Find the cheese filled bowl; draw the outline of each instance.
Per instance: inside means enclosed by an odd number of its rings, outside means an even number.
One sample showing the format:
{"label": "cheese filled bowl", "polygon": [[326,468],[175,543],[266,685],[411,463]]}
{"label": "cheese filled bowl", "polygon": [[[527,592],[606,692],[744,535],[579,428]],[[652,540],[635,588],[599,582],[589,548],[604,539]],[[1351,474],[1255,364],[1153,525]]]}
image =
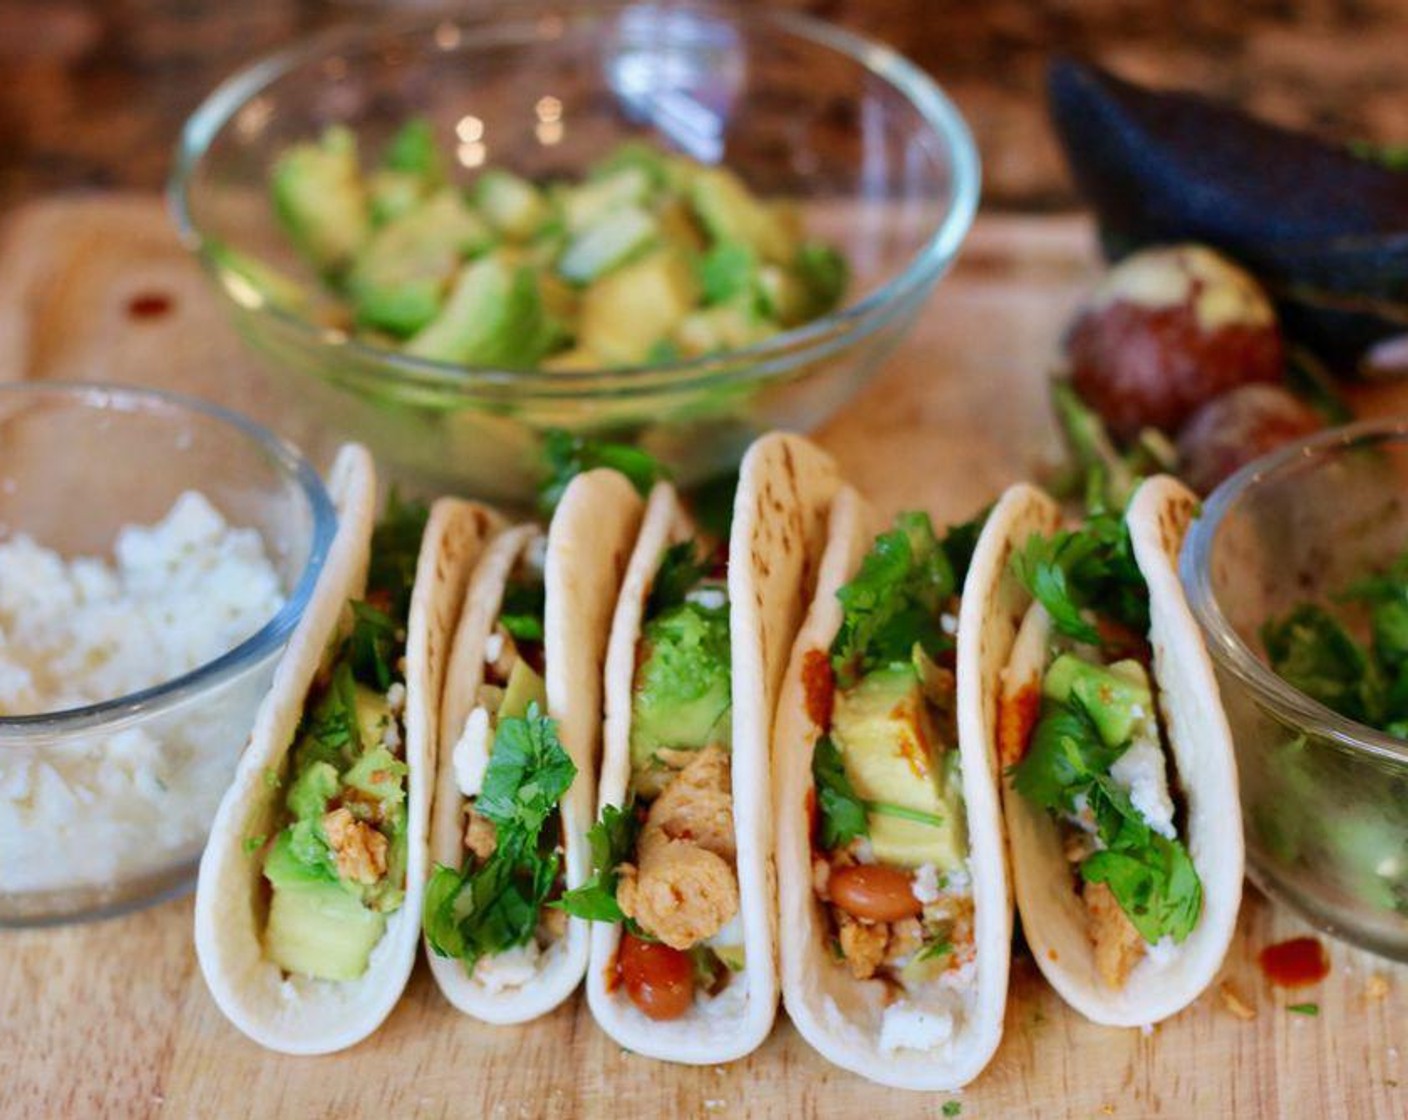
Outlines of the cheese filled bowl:
{"label": "cheese filled bowl", "polygon": [[270,360],[292,406],[369,445],[393,476],[419,490],[459,489],[509,503],[530,498],[542,474],[544,434],[557,428],[646,449],[686,485],[735,466],[745,446],[765,429],[811,429],[851,399],[897,342],[957,252],[977,207],[978,155],[959,113],[928,76],[890,50],[801,15],[740,6],[528,3],[442,18],[375,15],[262,60],[220,86],[186,124],[169,193],[177,220],[248,340]]}
{"label": "cheese filled bowl", "polygon": [[1206,635],[1237,752],[1249,874],[1259,886],[1324,928],[1373,951],[1408,961],[1408,422],[1357,423],[1285,447],[1245,467],[1213,492],[1185,540],[1181,571],[1192,608]]}
{"label": "cheese filled bowl", "polygon": [[0,925],[32,924],[112,913],[189,887],[208,829],[277,663],[315,582],[335,528],[335,511],[315,471],[296,451],[247,419],[193,399],[126,387],[51,383],[0,385]]}

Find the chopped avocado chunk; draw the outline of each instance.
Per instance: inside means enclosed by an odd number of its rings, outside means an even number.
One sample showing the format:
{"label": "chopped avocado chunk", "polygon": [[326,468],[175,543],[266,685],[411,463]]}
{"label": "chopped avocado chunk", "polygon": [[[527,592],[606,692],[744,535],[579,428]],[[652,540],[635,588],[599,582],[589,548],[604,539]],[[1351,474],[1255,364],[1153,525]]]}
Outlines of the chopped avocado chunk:
{"label": "chopped avocado chunk", "polygon": [[797,244],[789,223],[782,220],[751,193],[735,173],[723,167],[702,167],[695,174],[689,188],[690,201],[702,224],[715,242],[738,242],[748,245],[765,261],[790,267],[796,255]]}
{"label": "chopped avocado chunk", "polygon": [[586,283],[616,267],[654,241],[658,232],[657,223],[651,214],[637,206],[632,205],[615,210],[577,235],[568,246],[558,264],[558,270],[565,279],[578,283]]}
{"label": "chopped avocado chunk", "polygon": [[340,786],[337,768],[325,761],[314,761],[293,781],[286,799],[286,806],[297,820],[319,820],[327,810],[327,803],[339,793]]}
{"label": "chopped avocado chunk", "polygon": [[498,719],[525,717],[531,703],[536,703],[540,711],[547,711],[545,682],[524,659],[520,658],[513,666],[498,712]]}
{"label": "chopped avocado chunk", "polygon": [[446,189],[377,230],[347,276],[347,288],[359,323],[404,335],[412,334],[434,319],[462,260],[489,248],[492,236],[486,224],[465,205],[457,190]]}
{"label": "chopped avocado chunk", "polygon": [[549,219],[551,210],[542,192],[531,183],[516,175],[501,169],[491,168],[483,173],[475,183],[474,200],[492,226],[510,240],[523,242],[532,238]]}
{"label": "chopped avocado chunk", "polygon": [[370,751],[361,758],[348,770],[343,779],[346,786],[359,791],[382,802],[383,806],[401,804],[406,800],[406,791],[401,779],[409,773],[405,763],[391,754],[387,748],[383,746]]}
{"label": "chopped avocado chunk", "polygon": [[372,950],[385,932],[386,915],[364,907],[358,896],[335,882],[282,882],[273,893],[264,938],[266,957],[285,971],[332,981],[354,980],[365,973]]}
{"label": "chopped avocado chunk", "polygon": [[[961,867],[967,846],[958,782],[948,781],[940,744],[914,666],[906,664],[873,670],[852,687],[836,693],[832,722],[832,739],[841,753],[845,771],[856,795],[868,803],[870,839],[877,861],[907,868],[930,862],[943,871]],[[939,824],[894,815],[889,807],[938,819]]]}
{"label": "chopped avocado chunk", "polygon": [[513,268],[495,255],[466,264],[439,315],[409,341],[405,350],[414,356],[458,364],[523,368],[534,366],[554,345],[556,329],[545,312],[534,275],[528,268]]}
{"label": "chopped avocado chunk", "polygon": [[731,972],[742,972],[746,966],[746,947],[742,944],[734,945],[711,945],[712,951],[722,964]]}
{"label": "chopped avocado chunk", "polygon": [[334,275],[346,268],[365,242],[371,226],[366,195],[359,173],[355,135],[346,127],[336,126],[327,129],[319,141],[293,145],[278,158],[272,171],[272,189],[277,215],[302,252],[323,272]]}
{"label": "chopped avocado chunk", "polygon": [[680,253],[663,248],[602,276],[585,290],[582,300],[578,344],[598,355],[609,365],[627,365],[642,362],[656,340],[669,334],[688,313],[698,299],[694,273]]}
{"label": "chopped avocado chunk", "polygon": [[1137,661],[1119,661],[1106,668],[1089,663],[1070,653],[1059,655],[1048,669],[1043,682],[1043,692],[1049,698],[1068,704],[1073,695],[1090,716],[1106,746],[1112,748],[1121,746],[1130,740],[1136,725],[1152,717],[1154,712],[1152,694],[1146,672]]}
{"label": "chopped avocado chunk", "polygon": [[643,655],[635,676],[630,742],[633,773],[640,774],[654,767],[659,749],[696,750],[712,744],[727,746],[731,743],[731,657],[727,606],[710,608],[686,601],[661,613],[646,623],[642,633]]}

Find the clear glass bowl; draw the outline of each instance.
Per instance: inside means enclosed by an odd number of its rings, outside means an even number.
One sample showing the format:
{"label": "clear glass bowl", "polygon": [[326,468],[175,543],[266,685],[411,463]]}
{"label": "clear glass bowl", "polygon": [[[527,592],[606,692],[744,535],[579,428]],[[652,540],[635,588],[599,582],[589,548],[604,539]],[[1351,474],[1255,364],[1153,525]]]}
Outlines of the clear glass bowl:
{"label": "clear glass bowl", "polygon": [[159,522],[183,491],[197,489],[232,525],[254,528],[279,576],[285,604],[245,641],[182,677],[108,702],[42,715],[0,718],[0,925],[33,924],[111,913],[176,893],[191,884],[208,828],[285,645],[312,591],[336,527],[334,509],[315,471],[294,449],[241,416],[199,401],[161,392],[96,385],[21,383],[0,386],[0,540],[22,533],[65,557],[110,555],[121,527]]}
{"label": "clear glass bowl", "polygon": [[1287,447],[1246,467],[1213,492],[1185,541],[1181,567],[1192,608],[1207,636],[1237,751],[1250,872],[1256,884],[1332,933],[1382,954],[1408,961],[1408,743],[1338,715],[1280,679],[1267,665],[1259,633],[1263,623],[1310,599],[1326,606],[1363,640],[1366,620],[1332,597],[1358,578],[1384,570],[1408,549],[1408,422],[1354,424]]}
{"label": "clear glass bowl", "polygon": [[[903,333],[958,250],[975,212],[979,188],[978,156],[962,117],[929,77],[885,47],[796,14],[700,4],[548,4],[528,2],[445,20],[373,16],[260,61],[219,87],[188,121],[180,143],[169,195],[182,232],[226,296],[241,332],[278,367],[291,401],[341,433],[364,440],[394,475],[424,490],[457,488],[509,502],[529,498],[541,472],[540,434],[551,427],[594,433],[647,448],[687,483],[733,466],[754,435],[774,427],[809,429],[837,410],[866,382]],[[338,122],[355,129],[364,152],[374,152],[412,115],[429,118],[443,147],[468,166],[501,165],[531,177],[574,177],[621,140],[645,138],[705,162],[728,164],[760,193],[797,201],[810,234],[832,241],[847,255],[854,276],[845,306],[822,319],[746,349],[671,365],[568,373],[466,368],[417,359],[360,342],[267,305],[211,251],[219,244],[317,284],[277,224],[266,180],[279,151]]]}

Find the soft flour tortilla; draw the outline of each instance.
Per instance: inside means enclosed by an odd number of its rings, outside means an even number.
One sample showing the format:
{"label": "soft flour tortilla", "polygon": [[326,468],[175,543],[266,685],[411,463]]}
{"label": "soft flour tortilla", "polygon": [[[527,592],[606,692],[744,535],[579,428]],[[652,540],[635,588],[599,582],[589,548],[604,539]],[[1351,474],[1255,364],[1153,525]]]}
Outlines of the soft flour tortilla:
{"label": "soft flour tortilla", "polygon": [[[815,599],[795,646],[779,703],[773,749],[783,997],[789,1015],[805,1039],[831,1062],[887,1086],[918,1090],[954,1090],[971,1081],[989,1062],[1001,1039],[1010,961],[1011,909],[995,763],[990,747],[994,711],[983,697],[995,697],[998,677],[1006,662],[1023,602],[1004,577],[1010,552],[1031,533],[1053,528],[1059,515],[1049,501],[1031,487],[1015,487],[994,507],[977,545],[962,593],[957,643],[958,737],[969,842],[969,867],[974,900],[975,998],[968,1016],[949,1041],[928,1050],[883,1050],[879,1045],[887,992],[882,982],[857,980],[830,952],[825,912],[812,887],[811,842],[812,754],[822,730],[808,716],[802,665],[810,651],[828,651],[843,619],[836,591],[854,576],[874,539],[875,522],[860,498],[850,489],[840,491],[832,508],[829,540]],[[995,601],[1005,605],[1003,614],[986,609]]]}
{"label": "soft flour tortilla", "polygon": [[[1015,892],[1025,934],[1039,968],[1065,1001],[1095,1023],[1113,1026],[1143,1026],[1168,1018],[1192,1002],[1216,976],[1233,936],[1242,890],[1243,844],[1237,775],[1231,739],[1213,670],[1198,628],[1186,602],[1176,572],[1178,550],[1196,508],[1196,497],[1172,478],[1160,476],[1140,485],[1126,513],[1136,561],[1149,589],[1153,667],[1167,739],[1188,810],[1182,835],[1203,885],[1203,910],[1194,931],[1164,959],[1142,958],[1120,990],[1109,988],[1095,968],[1093,946],[1086,932],[1086,911],[1077,891],[1071,866],[1064,856],[1057,821],[1004,784],[1004,805],[1010,838]],[[1038,605],[1029,610],[1002,685],[1004,699],[1041,678],[1045,665],[1050,620]]]}
{"label": "soft flour tortilla", "polygon": [[[786,659],[814,585],[825,540],[827,510],[840,482],[831,458],[800,437],[775,432],[754,442],[742,462],[730,537],[728,581],[732,668],[732,786],[741,916],[746,964],[720,996],[672,1021],[654,1021],[637,1009],[615,977],[620,925],[593,925],[587,998],[597,1023],[620,1045],[648,1057],[693,1064],[715,1064],[740,1058],[759,1046],[772,1028],[778,998],[775,875],[773,866],[769,743],[771,724]],[[644,524],[629,565],[611,631],[606,670],[606,733],[599,804],[623,805],[631,779],[629,740],[635,659],[645,604],[664,549],[693,532],[672,487],[662,483],[652,492]]]}
{"label": "soft flour tortilla", "polygon": [[195,943],[203,975],[218,1006],[241,1031],[266,1048],[293,1054],[323,1054],[355,1044],[376,1029],[399,999],[414,962],[426,865],[426,836],[435,723],[450,631],[461,607],[468,573],[495,524],[495,516],[482,506],[451,499],[435,502],[422,542],[408,617],[405,714],[409,845],[405,901],[391,918],[363,976],[354,981],[334,982],[288,975],[263,956],[262,937],[268,911],[260,858],[246,853],[245,838],[274,833],[284,789],[270,787],[265,774],[283,772],[314,678],[346,626],[348,601],[364,593],[375,514],[376,484],[373,464],[365,449],[352,444],[339,452],[330,482],[340,524],[310,602],[279,664],[232,783],[218,809],[200,866],[195,911]]}
{"label": "soft flour tortilla", "polygon": [[[547,533],[545,572],[545,681],[549,715],[558,722],[560,740],[577,767],[577,777],[560,803],[566,886],[572,890],[592,873],[586,833],[593,823],[596,765],[601,732],[602,666],[612,612],[644,504],[621,474],[599,469],[576,477],[565,492]],[[520,557],[539,542],[542,533],[534,526],[518,526],[495,539],[477,567],[454,641],[441,710],[441,733],[431,843],[433,861],[459,869],[464,861],[465,800],[456,781],[452,752],[484,678],[486,643],[495,626],[507,581]],[[536,975],[520,986],[496,992],[471,976],[459,959],[439,956],[426,944],[432,972],[446,998],[461,1011],[493,1024],[525,1023],[553,1009],[575,990],[587,965],[589,942],[588,922],[569,917],[566,935],[539,958]]]}

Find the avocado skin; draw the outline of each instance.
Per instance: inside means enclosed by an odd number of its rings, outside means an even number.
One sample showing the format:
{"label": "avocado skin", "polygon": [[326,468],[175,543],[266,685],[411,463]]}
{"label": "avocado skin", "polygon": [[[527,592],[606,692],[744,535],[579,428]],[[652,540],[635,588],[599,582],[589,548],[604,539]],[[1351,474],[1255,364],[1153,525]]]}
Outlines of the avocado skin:
{"label": "avocado skin", "polygon": [[1129,742],[1137,725],[1154,716],[1153,699],[1147,676],[1142,666],[1133,661],[1119,661],[1108,667],[1097,666],[1069,653],[1059,656],[1048,669],[1043,682],[1043,694],[1061,703],[1068,703],[1073,695],[1090,716],[1105,746],[1115,749]]}
{"label": "avocado skin", "polygon": [[908,868],[930,863],[942,870],[953,870],[962,866],[967,841],[958,787],[946,762],[915,668],[909,663],[874,670],[851,688],[836,693],[832,719],[832,737],[841,754],[846,773],[858,797],[869,802],[883,802],[940,817],[940,825],[898,818],[872,810],[868,815],[871,848],[879,862]]}
{"label": "avocado skin", "polygon": [[1122,80],[1095,65],[1058,58],[1047,73],[1050,114],[1078,188],[1097,213],[1105,254],[1113,260],[1153,244],[1196,240],[1222,250],[1254,271],[1276,297],[1286,333],[1341,370],[1353,369],[1361,355],[1376,342],[1402,332],[1402,324],[1377,313],[1368,301],[1405,302],[1404,269],[1408,248],[1408,175],[1356,157],[1344,148],[1262,122],[1234,108],[1191,93],[1149,90]]}

